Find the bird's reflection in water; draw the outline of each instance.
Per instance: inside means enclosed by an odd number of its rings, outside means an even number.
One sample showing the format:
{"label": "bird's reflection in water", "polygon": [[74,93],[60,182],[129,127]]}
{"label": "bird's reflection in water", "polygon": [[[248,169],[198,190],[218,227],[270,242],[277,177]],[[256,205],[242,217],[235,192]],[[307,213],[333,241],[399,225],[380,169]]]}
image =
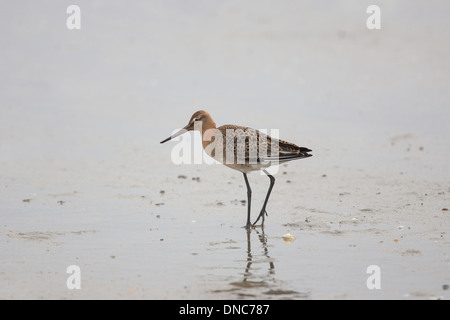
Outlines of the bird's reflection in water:
{"label": "bird's reflection in water", "polygon": [[[232,286],[244,289],[245,288],[251,289],[252,288],[264,289],[264,288],[270,292],[272,285],[276,283],[275,276],[275,266],[274,261],[269,254],[269,247],[267,243],[267,238],[263,228],[259,230],[251,228],[246,230],[247,234],[247,254],[246,265],[242,281],[234,282],[230,283]],[[259,247],[254,246],[253,251],[252,251],[252,236],[257,235]],[[255,293],[247,292],[239,292],[239,296],[253,296]],[[258,242],[254,242],[255,245]]]}
{"label": "bird's reflection in water", "polygon": [[[247,281],[248,277],[251,276],[250,270],[253,263],[253,257],[251,249],[251,234],[253,230],[257,235],[261,244],[262,250],[263,250],[263,254],[266,259],[261,259],[264,260],[268,263],[269,267],[268,271],[268,275],[273,275],[275,272],[275,268],[273,260],[269,255],[268,247],[267,242],[267,238],[264,232],[264,230],[262,227],[261,233],[254,229],[246,229],[247,235],[247,264],[244,275],[244,280],[242,281]],[[257,261],[260,263],[264,261]]]}
{"label": "bird's reflection in water", "polygon": [[304,299],[309,297],[309,293],[304,293],[293,290],[291,284],[276,278],[275,273],[275,265],[274,260],[269,253],[268,236],[264,233],[264,229],[252,229],[245,230],[247,238],[247,246],[244,272],[240,271],[238,277],[242,280],[230,282],[231,289],[221,290],[217,290],[214,292],[232,292],[237,294],[238,298],[256,299]]}

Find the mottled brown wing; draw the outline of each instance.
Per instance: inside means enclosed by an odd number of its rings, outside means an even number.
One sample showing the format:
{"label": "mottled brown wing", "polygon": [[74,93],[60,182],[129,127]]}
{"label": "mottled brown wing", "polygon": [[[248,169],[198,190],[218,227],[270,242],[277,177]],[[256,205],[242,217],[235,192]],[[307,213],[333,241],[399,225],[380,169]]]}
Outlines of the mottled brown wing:
{"label": "mottled brown wing", "polygon": [[232,125],[225,125],[218,128],[222,134],[224,141],[223,146],[224,158],[228,155],[236,158],[238,163],[256,163],[264,161],[286,161],[313,156],[307,153],[312,151],[307,148],[297,146],[295,144],[273,138],[257,130],[247,127]]}

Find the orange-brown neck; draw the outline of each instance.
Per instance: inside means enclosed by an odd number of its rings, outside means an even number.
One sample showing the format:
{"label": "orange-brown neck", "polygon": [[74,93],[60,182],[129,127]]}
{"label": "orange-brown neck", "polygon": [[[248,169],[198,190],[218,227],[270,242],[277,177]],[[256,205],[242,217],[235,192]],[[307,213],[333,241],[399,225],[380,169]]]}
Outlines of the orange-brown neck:
{"label": "orange-brown neck", "polygon": [[214,121],[209,117],[209,118],[203,121],[202,126],[202,142],[203,148],[206,148],[210,143],[214,141],[214,137],[216,130],[216,125]]}

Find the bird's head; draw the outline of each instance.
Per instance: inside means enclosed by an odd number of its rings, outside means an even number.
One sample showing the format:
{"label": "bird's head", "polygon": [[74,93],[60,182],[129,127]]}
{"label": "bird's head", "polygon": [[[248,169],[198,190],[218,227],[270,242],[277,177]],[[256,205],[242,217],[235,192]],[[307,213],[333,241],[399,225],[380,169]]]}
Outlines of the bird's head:
{"label": "bird's head", "polygon": [[168,141],[189,131],[198,131],[201,133],[210,128],[215,127],[215,124],[208,112],[201,110],[194,113],[191,117],[187,125],[169,137],[159,143],[164,143]]}

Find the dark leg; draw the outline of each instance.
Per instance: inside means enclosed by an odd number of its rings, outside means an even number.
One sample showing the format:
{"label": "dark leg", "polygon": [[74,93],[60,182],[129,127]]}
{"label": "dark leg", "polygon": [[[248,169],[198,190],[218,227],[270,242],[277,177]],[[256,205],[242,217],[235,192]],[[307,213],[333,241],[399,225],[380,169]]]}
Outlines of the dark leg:
{"label": "dark leg", "polygon": [[275,178],[271,175],[265,170],[263,170],[265,174],[269,177],[270,181],[270,185],[264,202],[263,206],[259,215],[257,219],[253,224],[254,227],[261,217],[262,218],[262,222],[261,224],[262,228],[264,224],[265,215],[267,215],[266,208],[267,203],[273,187],[275,182]]}
{"label": "dark leg", "polygon": [[247,222],[245,228],[249,228],[252,226],[250,221],[251,205],[251,201],[252,191],[250,187],[246,173],[243,173],[245,182],[247,187],[248,205]]}

